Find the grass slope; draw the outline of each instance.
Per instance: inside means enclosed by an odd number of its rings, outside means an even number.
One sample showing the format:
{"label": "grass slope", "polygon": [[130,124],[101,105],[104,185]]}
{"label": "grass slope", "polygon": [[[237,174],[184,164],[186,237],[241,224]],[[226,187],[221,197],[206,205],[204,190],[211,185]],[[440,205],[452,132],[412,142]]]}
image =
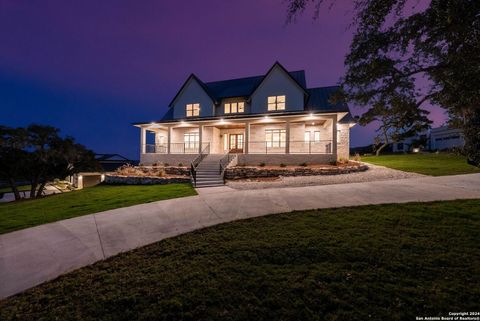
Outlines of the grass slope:
{"label": "grass slope", "polygon": [[54,195],[39,199],[0,204],[0,234],[55,221],[112,209],[138,204],[167,199],[195,195],[196,193],[191,184],[170,184],[166,185],[154,185],[132,186],[124,185],[120,186],[102,185],[68,193]]}
{"label": "grass slope", "polygon": [[480,200],[399,204],[298,212],[251,219],[212,227],[167,240],[117,256],[71,273],[21,294],[0,302],[0,320],[7,320],[300,320],[415,320],[415,316],[434,316],[451,311],[479,311],[480,292]]}
{"label": "grass slope", "polygon": [[451,154],[442,153],[436,154],[433,153],[429,154],[402,154],[374,156],[366,156],[362,157],[362,161],[391,168],[409,172],[414,172],[427,175],[436,176],[451,175],[475,173],[480,173],[480,168],[467,164],[465,157]]}

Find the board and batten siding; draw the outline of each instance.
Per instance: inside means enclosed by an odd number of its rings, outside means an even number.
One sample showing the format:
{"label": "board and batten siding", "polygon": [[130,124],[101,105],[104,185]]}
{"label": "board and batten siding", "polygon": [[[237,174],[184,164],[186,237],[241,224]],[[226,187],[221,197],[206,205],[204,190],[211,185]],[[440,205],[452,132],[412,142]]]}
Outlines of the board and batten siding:
{"label": "board and batten siding", "polygon": [[176,99],[173,104],[174,112],[173,114],[175,119],[188,119],[186,116],[186,104],[200,103],[200,117],[210,117],[214,115],[214,103],[210,97],[194,78],[191,78]]}
{"label": "board and batten siding", "polygon": [[252,113],[267,113],[268,111],[267,101],[269,96],[275,96],[286,95],[286,107],[285,111],[297,111],[304,110],[304,92],[289,75],[284,72],[280,67],[276,66],[270,71],[266,77],[255,91],[251,97],[251,104],[250,109]]}

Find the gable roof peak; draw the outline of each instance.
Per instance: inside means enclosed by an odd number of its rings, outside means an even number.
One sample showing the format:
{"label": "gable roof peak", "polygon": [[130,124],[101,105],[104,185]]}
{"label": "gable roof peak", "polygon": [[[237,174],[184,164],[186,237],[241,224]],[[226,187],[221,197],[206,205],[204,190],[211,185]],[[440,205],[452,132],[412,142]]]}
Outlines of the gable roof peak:
{"label": "gable roof peak", "polygon": [[193,73],[191,73],[180,89],[172,100],[169,104],[170,105],[167,106],[172,107],[174,103],[180,94],[189,82],[191,79],[195,80],[212,100],[215,104],[218,103],[216,99],[211,93],[206,84],[201,80]]}

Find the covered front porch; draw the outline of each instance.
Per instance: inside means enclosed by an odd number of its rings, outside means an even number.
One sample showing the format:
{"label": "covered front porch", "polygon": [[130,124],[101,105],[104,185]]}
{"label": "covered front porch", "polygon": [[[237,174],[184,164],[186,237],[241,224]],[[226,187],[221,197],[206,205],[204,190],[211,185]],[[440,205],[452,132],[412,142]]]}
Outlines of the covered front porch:
{"label": "covered front porch", "polygon": [[336,122],[340,116],[336,114],[322,115],[315,115],[311,114],[296,116],[267,116],[248,119],[223,119],[207,121],[176,122],[171,124],[157,123],[141,126],[141,151],[142,159],[157,159],[158,162],[175,157],[166,157],[166,155],[177,155],[177,159],[187,159],[186,155],[196,155],[200,153],[219,154],[231,153],[247,155],[331,155],[333,159],[337,157],[338,147],[345,140],[348,146],[348,137],[349,127],[344,128]]}

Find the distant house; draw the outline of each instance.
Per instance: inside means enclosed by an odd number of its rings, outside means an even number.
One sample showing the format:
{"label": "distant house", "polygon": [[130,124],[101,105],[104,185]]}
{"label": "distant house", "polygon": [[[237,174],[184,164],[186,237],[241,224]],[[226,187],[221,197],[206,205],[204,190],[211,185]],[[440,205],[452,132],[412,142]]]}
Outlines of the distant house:
{"label": "distant house", "polygon": [[127,158],[121,155],[117,154],[96,154],[95,157],[101,166],[103,170],[103,171],[108,172],[113,171],[122,166],[128,164],[133,165],[137,165],[137,161],[130,160]]}
{"label": "distant house", "polygon": [[[327,163],[349,156],[350,129],[355,123],[346,104],[332,102],[331,97],[340,88],[336,86],[308,88],[306,82],[305,71],[287,71],[278,61],[263,75],[205,83],[193,74],[189,76],[172,100],[164,117],[157,121],[137,123],[133,124],[141,129],[141,147],[140,162],[147,165],[152,163],[187,164],[197,159],[197,155],[205,153],[215,155],[234,154],[238,164],[276,164]],[[154,140],[149,142],[147,138],[147,132],[154,135]]]}
{"label": "distant house", "polygon": [[449,149],[454,148],[462,148],[464,145],[463,133],[461,129],[453,128],[446,126],[442,126],[437,128],[433,128],[427,131],[421,133],[413,137],[408,138],[403,141],[392,144],[392,152],[409,152],[415,147],[421,147],[421,149],[432,150],[432,151]]}
{"label": "distant house", "polygon": [[436,128],[430,130],[430,150],[439,150],[455,148],[459,148],[463,147],[465,143],[464,141],[463,130],[456,128],[451,128],[447,126],[444,126]]}

